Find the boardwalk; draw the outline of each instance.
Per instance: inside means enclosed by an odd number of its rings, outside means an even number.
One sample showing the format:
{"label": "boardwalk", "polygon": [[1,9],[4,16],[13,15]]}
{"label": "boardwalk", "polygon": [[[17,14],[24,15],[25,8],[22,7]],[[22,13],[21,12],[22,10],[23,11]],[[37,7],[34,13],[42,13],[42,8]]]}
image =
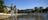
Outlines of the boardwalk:
{"label": "boardwalk", "polygon": [[[6,19],[12,20],[16,20],[15,16],[17,15],[18,16],[26,15],[35,16],[41,16],[45,18],[45,20],[47,19],[47,15],[48,15],[47,13],[41,13],[33,14],[35,13],[29,14],[25,13],[13,14],[8,14],[0,13],[0,19],[2,19],[2,20],[4,19],[8,20]],[[5,16],[4,17],[4,15],[5,15]]]}

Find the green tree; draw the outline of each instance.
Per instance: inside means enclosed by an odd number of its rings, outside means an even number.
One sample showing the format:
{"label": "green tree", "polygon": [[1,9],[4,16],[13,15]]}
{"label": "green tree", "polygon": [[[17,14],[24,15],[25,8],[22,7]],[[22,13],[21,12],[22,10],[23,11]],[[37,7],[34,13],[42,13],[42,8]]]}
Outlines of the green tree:
{"label": "green tree", "polygon": [[48,7],[45,8],[48,10]]}
{"label": "green tree", "polygon": [[37,7],[33,8],[36,10],[39,8]]}
{"label": "green tree", "polygon": [[4,0],[0,0],[0,12],[4,12],[4,6],[5,8],[4,4]]}
{"label": "green tree", "polygon": [[40,9],[43,9],[42,5],[41,7],[40,5]]}

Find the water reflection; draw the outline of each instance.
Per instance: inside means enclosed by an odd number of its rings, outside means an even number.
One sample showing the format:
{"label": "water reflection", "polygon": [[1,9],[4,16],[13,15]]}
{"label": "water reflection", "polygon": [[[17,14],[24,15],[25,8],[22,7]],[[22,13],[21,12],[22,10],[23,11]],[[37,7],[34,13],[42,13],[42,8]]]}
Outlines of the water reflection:
{"label": "water reflection", "polygon": [[35,20],[35,18],[20,18],[17,20]]}
{"label": "water reflection", "polygon": [[[31,13],[31,16],[42,16],[40,17],[41,19],[42,20],[48,20],[47,16],[48,14],[42,13],[41,13],[37,15],[32,15]],[[18,20],[37,20],[34,18],[18,18]],[[42,18],[43,18],[44,19],[42,19]]]}

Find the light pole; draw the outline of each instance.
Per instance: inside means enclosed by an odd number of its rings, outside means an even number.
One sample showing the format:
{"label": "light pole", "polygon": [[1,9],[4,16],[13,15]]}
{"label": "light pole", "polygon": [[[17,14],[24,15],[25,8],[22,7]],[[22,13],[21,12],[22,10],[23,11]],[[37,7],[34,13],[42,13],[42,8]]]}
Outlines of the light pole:
{"label": "light pole", "polygon": [[15,20],[14,16],[12,15],[15,14],[14,11],[15,13],[13,4],[12,2],[11,7],[11,11],[12,19]]}
{"label": "light pole", "polygon": [[16,20],[17,20],[17,15],[18,17],[17,13],[18,15],[18,11],[15,4],[14,7],[14,12]]}

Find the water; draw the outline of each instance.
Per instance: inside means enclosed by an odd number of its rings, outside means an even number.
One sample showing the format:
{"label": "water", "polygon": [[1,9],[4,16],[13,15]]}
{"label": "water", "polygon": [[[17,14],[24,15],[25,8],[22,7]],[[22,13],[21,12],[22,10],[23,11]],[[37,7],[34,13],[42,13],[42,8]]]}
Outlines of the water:
{"label": "water", "polygon": [[[44,13],[39,13],[41,14],[36,14],[36,16],[41,16],[45,18],[44,20],[48,20],[48,14]],[[18,18],[18,20],[37,20],[34,18]],[[11,13],[13,14],[14,12],[12,9]],[[33,15],[35,14],[31,14],[31,16]],[[12,16],[12,18],[13,18],[13,17]]]}
{"label": "water", "polygon": [[[41,16],[45,19],[42,20],[48,20],[48,14],[42,13],[37,15],[37,16]],[[18,20],[37,20],[34,18],[18,18]]]}
{"label": "water", "polygon": [[20,18],[17,20],[37,20],[34,18]]}

